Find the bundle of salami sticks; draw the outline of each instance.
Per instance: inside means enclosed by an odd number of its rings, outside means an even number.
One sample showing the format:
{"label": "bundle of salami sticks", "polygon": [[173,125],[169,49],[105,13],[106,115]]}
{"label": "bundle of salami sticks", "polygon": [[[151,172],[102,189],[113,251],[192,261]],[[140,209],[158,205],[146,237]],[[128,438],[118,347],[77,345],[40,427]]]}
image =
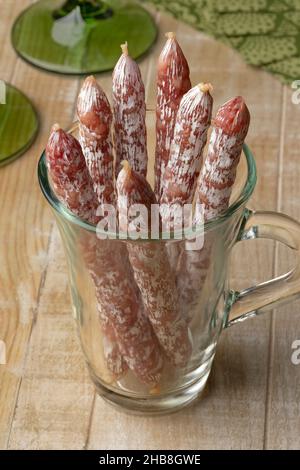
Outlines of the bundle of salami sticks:
{"label": "bundle of salami sticks", "polygon": [[[166,43],[158,60],[156,126],[155,183],[154,191],[146,179],[148,161],[147,148],[145,91],[139,67],[128,53],[127,44],[122,45],[122,54],[113,72],[112,85],[112,106],[94,77],[87,77],[78,95],[77,112],[79,123],[79,141],[72,135],[65,132],[57,125],[53,126],[46,150],[46,158],[52,187],[62,204],[76,216],[96,226],[101,218],[97,207],[109,204],[117,209],[119,230],[126,230],[128,225],[128,208],[134,204],[143,204],[150,219],[152,205],[161,203],[160,222],[167,226],[174,222],[175,207],[196,202],[201,205],[205,222],[217,216],[228,207],[237,167],[250,121],[249,111],[242,97],[236,97],[225,103],[216,113],[205,159],[203,154],[212,117],[213,100],[211,84],[201,83],[193,87],[190,81],[188,63],[173,33],[168,33]],[[107,367],[117,381],[130,370],[143,383],[153,387],[159,384],[164,366],[185,370],[191,357],[193,340],[190,330],[190,313],[205,280],[211,254],[211,240],[205,240],[202,250],[190,251],[166,248],[166,243],[101,240],[89,232],[80,238],[80,252],[93,283],[103,338],[103,349]],[[195,212],[194,223],[199,215]]]}

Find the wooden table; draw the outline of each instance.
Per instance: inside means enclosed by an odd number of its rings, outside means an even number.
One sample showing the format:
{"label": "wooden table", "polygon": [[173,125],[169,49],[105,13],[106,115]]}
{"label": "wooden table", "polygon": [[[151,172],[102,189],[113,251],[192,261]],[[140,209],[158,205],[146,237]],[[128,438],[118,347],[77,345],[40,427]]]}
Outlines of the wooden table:
{"label": "wooden table", "polygon": [[[56,121],[67,128],[74,118],[74,104],[81,80],[53,75],[37,70],[17,58],[10,43],[10,29],[17,14],[31,2],[27,0],[0,0],[0,77],[19,87],[31,98],[39,112],[41,126],[39,135],[33,147],[19,160],[0,170],[0,267],[0,340],[5,341],[7,349],[7,365],[0,365],[0,447],[14,449],[163,449],[230,448],[235,449],[300,448],[300,367],[291,363],[292,342],[300,336],[300,302],[295,303],[225,331],[222,336],[211,376],[202,400],[180,413],[160,418],[133,417],[116,411],[96,396],[84,365],[71,313],[67,282],[65,259],[53,217],[39,190],[36,174],[37,161],[46,142],[50,127]],[[234,95],[241,94],[247,99],[252,115],[252,124],[248,141],[256,156],[259,180],[251,205],[257,209],[280,210],[300,219],[300,152],[299,139],[300,105],[291,104],[292,90],[264,72],[247,66],[236,52],[164,14],[156,14],[160,35],[152,54],[140,63],[147,87],[148,103],[154,103],[155,62],[164,41],[164,32],[174,29],[190,62],[193,83],[209,80],[213,83],[216,106]],[[242,244],[234,250],[232,265],[233,286],[243,287],[285,271],[293,260],[290,255],[269,241]],[[98,77],[105,89],[110,88],[110,73]]]}

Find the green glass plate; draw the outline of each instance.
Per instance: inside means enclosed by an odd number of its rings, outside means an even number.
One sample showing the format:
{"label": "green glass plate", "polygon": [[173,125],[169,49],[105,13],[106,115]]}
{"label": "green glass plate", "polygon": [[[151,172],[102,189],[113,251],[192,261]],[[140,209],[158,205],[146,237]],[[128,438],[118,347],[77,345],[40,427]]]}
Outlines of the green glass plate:
{"label": "green glass plate", "polygon": [[157,29],[152,17],[147,11],[135,3],[119,0],[107,0],[103,2],[96,0],[70,0],[66,1],[56,0],[41,0],[22,12],[15,22],[12,31],[12,42],[15,49],[22,58],[34,65],[49,71],[66,74],[87,74],[111,70],[115,65],[120,55],[120,44],[128,41],[131,56],[136,59],[143,55],[155,41],[157,34]]}
{"label": "green glass plate", "polygon": [[5,84],[6,90],[6,96],[5,103],[0,105],[0,167],[3,166],[22,155],[32,144],[37,134],[38,128],[38,120],[37,115],[31,103],[25,95],[13,86]]}

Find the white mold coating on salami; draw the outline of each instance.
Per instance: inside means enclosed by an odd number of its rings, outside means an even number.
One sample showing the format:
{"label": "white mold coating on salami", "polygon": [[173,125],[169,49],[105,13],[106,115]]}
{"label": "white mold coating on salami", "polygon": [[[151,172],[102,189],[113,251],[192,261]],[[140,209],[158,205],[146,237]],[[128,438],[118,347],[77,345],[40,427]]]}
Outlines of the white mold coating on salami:
{"label": "white mold coating on salami", "polygon": [[115,200],[113,169],[114,164],[111,132],[112,114],[108,100],[104,92],[93,76],[85,80],[80,91],[77,102],[77,112],[79,120],[79,124],[80,142],[91,177],[93,181],[94,190],[97,195],[99,203],[104,204],[113,204]]}
{"label": "white mold coating on salami", "polygon": [[[248,131],[250,120],[250,115],[243,98],[237,97],[222,105],[216,116],[213,129],[210,138],[207,155],[199,177],[196,191],[195,202],[204,209],[201,215],[196,212],[193,223],[197,224],[202,220],[207,221],[218,216],[228,208],[233,185],[236,177],[236,169],[239,162],[243,144]],[[199,251],[186,251],[182,253],[178,273],[177,282],[181,296],[181,304],[188,312],[192,310],[192,304],[197,305],[197,301],[211,262],[212,242],[212,237],[204,239],[204,247]]]}
{"label": "white mold coating on salami", "polygon": [[196,183],[202,163],[202,154],[207,138],[207,131],[210,126],[213,101],[209,92],[212,86],[208,84],[199,84],[187,92],[181,100],[176,119],[174,135],[171,147],[170,158],[166,169],[161,179],[162,196],[160,202],[169,206],[169,213],[161,213],[165,227],[169,228],[168,224],[171,223],[174,216],[172,209],[177,205],[181,206],[192,202]]}
{"label": "white mold coating on salami", "polygon": [[165,169],[169,159],[170,150],[173,137],[176,116],[181,98],[191,87],[188,64],[173,32],[167,34],[168,39],[162,51],[158,61],[157,84],[156,126],[156,144],[155,167],[155,193],[158,199],[160,199],[161,193],[161,180],[164,174]]}
{"label": "white mold coating on salami", "polygon": [[88,170],[93,180],[93,187],[100,204],[115,204],[115,200],[114,177],[113,173],[112,144],[110,138],[109,138],[104,146],[100,139],[92,132],[90,132],[86,126],[80,124],[80,135],[79,139],[81,145],[84,150],[84,154]]}
{"label": "white mold coating on salami", "polygon": [[155,384],[159,382],[163,363],[159,345],[148,319],[144,313],[142,304],[139,298],[128,260],[125,256],[120,256],[120,251],[115,248],[115,244],[110,240],[99,240],[98,245],[97,258],[101,271],[96,280],[98,292],[101,292],[101,303],[103,310],[109,312],[109,316],[117,336],[120,348],[130,368],[144,383]]}
{"label": "white mold coating on salami", "polygon": [[[92,183],[79,142],[72,136],[66,133],[57,125],[53,126],[46,150],[46,159],[53,187],[60,201],[74,214],[92,224],[97,223],[96,211],[98,203],[94,193]],[[107,367],[116,379],[124,374],[128,367],[124,360],[120,351],[112,325],[108,317],[103,313],[100,318],[104,341],[104,353]],[[97,277],[96,248],[96,238],[89,234],[81,237],[80,246],[84,261],[94,283]],[[98,302],[97,308],[101,311],[101,297],[95,285],[95,292]]]}
{"label": "white mold coating on salami", "polygon": [[[127,256],[119,256],[122,250],[121,243],[108,240],[98,240],[93,233],[82,232],[80,243],[81,252],[88,269],[94,282],[100,319],[106,339],[104,343],[107,365],[117,377],[121,374],[120,366],[125,373],[127,364],[138,378],[145,383],[154,384],[158,383],[162,366],[162,358],[158,342],[153,332],[149,321],[143,313],[143,309],[137,294],[137,290]],[[75,214],[91,223],[97,223],[98,218],[94,215],[98,204],[97,198],[93,191],[93,184],[85,164],[85,160],[78,142],[75,138],[59,130],[57,135],[51,134],[46,151],[46,156],[50,174],[54,183],[54,188],[63,204]],[[119,357],[118,347],[123,357]],[[68,194],[67,186],[72,192]]]}
{"label": "white mold coating on salami", "polygon": [[[162,368],[162,358],[158,342],[147,319],[142,312],[143,307],[138,297],[131,268],[128,261],[128,254],[125,245],[120,242],[114,242],[110,240],[98,240],[97,247],[97,257],[100,270],[99,274],[96,278],[97,288],[101,293],[102,310],[107,312],[112,323],[118,339],[119,346],[131,370],[145,383],[158,383],[160,379],[160,372]],[[80,139],[89,170],[94,184],[94,188],[100,203],[115,204],[112,143],[110,128],[112,120],[112,116],[109,103],[104,92],[93,77],[88,77],[85,81],[79,96],[77,109],[80,122]],[[89,100],[88,104],[84,101]]]}
{"label": "white mold coating on salami", "polygon": [[127,43],[122,46],[123,53],[116,65],[113,74],[113,84],[112,89],[114,124],[114,139],[116,155],[116,162],[115,167],[117,176],[121,168],[121,162],[127,159],[134,170],[146,176],[148,158],[147,153],[146,130],[145,115],[146,117],[145,90],[140,70],[137,63],[128,55]]}
{"label": "white mold coating on salami", "polygon": [[[139,243],[127,242],[130,261],[134,272],[134,276],[142,295],[146,310],[155,332],[169,360],[176,366],[185,366],[191,354],[191,347],[189,331],[184,320],[180,314],[178,306],[178,298],[174,276],[170,266],[164,244],[143,241]],[[135,172],[126,165],[119,174],[117,182],[118,206],[120,217],[120,229],[126,229],[122,225],[123,221],[122,212],[133,204],[143,204],[148,210],[150,220],[151,205],[156,203],[156,198],[149,184],[142,175]],[[128,207],[123,207],[126,200]]]}

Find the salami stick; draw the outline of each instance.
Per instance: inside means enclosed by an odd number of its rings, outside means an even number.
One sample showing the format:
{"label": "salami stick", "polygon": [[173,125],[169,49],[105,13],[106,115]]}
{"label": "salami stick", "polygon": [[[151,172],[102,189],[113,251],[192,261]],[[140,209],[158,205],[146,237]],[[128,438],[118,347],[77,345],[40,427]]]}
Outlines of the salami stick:
{"label": "salami stick", "polygon": [[204,219],[208,220],[215,217],[228,208],[230,198],[236,175],[236,169],[239,162],[243,144],[248,131],[250,120],[250,116],[249,111],[242,97],[239,96],[223,104],[218,111],[215,119],[210,140],[207,157],[201,173],[196,191],[196,203],[203,205],[204,209]]}
{"label": "salami stick", "polygon": [[183,96],[178,110],[169,161],[161,181],[162,195],[160,203],[165,205],[166,211],[161,210],[162,221],[168,230],[174,221],[174,215],[172,208],[177,206],[181,207],[185,204],[192,203],[194,195],[195,186],[202,163],[202,154],[207,138],[207,132],[210,125],[211,119],[213,100],[210,94],[211,89],[211,85],[201,83],[190,90]]}
{"label": "salami stick", "polygon": [[[185,322],[180,315],[178,307],[178,301],[174,275],[172,273],[164,246],[160,243],[141,242],[133,244],[128,241],[127,245],[131,264],[133,268],[135,278],[141,292],[147,312],[156,334],[170,361],[177,366],[185,366],[191,354],[191,346],[189,332]],[[118,203],[120,218],[120,228],[126,230],[127,226],[124,222],[127,216],[127,209],[134,204],[141,204],[146,210],[150,219],[142,222],[147,224],[150,220],[151,205],[156,203],[155,195],[145,178],[132,170],[126,161],[119,175],[117,181]]]}
{"label": "salami stick", "polygon": [[[55,124],[52,129],[46,150],[47,163],[51,178],[54,191],[60,200],[72,213],[88,222],[95,225],[99,219],[96,215],[98,203],[94,193],[92,183],[79,142],[72,136],[66,133]],[[102,312],[100,316],[101,321],[101,325],[104,335],[104,354],[108,368],[117,379],[127,371],[127,365],[120,352],[113,328],[110,320]],[[81,242],[83,257],[94,283],[98,275],[97,271],[96,254],[96,244],[95,237],[91,236],[86,236]],[[96,287],[96,295],[98,299],[98,303],[97,307],[101,312],[101,300],[99,293]]]}
{"label": "salami stick", "polygon": [[[94,190],[100,204],[108,204],[115,203],[115,196],[113,182],[113,159],[110,129],[112,118],[110,106],[105,94],[96,81],[92,76],[86,79],[82,87],[78,98],[77,107],[77,111],[80,122],[79,126],[80,132],[80,139],[87,167],[89,171]],[[101,308],[101,304],[98,304],[99,317],[101,322],[102,328],[105,333],[105,350],[110,352],[110,357],[107,357],[107,363],[109,367],[116,367],[124,362],[119,350],[112,326],[112,322],[106,314],[105,309]],[[94,259],[90,262],[95,264],[95,257],[99,265],[100,250],[103,248],[98,241],[95,245]],[[97,287],[98,277],[102,275],[93,269],[92,275],[95,284]]]}
{"label": "salami stick", "polygon": [[175,37],[175,34],[170,32],[166,35],[168,39],[160,55],[158,63],[157,80],[156,131],[155,179],[155,193],[159,201],[161,194],[161,183],[169,158],[171,144],[173,137],[176,116],[181,98],[191,87],[188,64],[184,55]]}
{"label": "salami stick", "polygon": [[[107,333],[107,325],[117,341],[110,342],[110,346],[118,345],[126,362],[136,376],[146,383],[153,384],[159,382],[162,362],[159,346],[148,320],[141,309],[134,284],[134,280],[130,275],[131,271],[126,268],[126,261],[120,260],[118,251],[112,249],[110,240],[100,240],[96,247],[95,235],[84,239],[84,256],[88,266],[95,260],[95,247],[97,256],[91,273],[96,289],[101,321]],[[54,188],[63,203],[79,217],[83,218],[91,223],[97,223],[98,219],[94,214],[98,203],[87,168],[83,165],[84,159],[80,146],[75,138],[57,130],[51,136],[47,148],[47,160],[51,176],[54,182]],[[123,359],[118,356],[117,364],[114,359],[115,349],[109,352],[114,368],[123,365]],[[87,218],[87,214],[91,214],[91,218]],[[98,248],[101,241],[101,250]],[[72,167],[73,158],[75,162]],[[84,169],[79,172],[79,168]]]}
{"label": "salami stick", "polygon": [[[210,84],[203,84],[201,83],[190,90],[183,96],[177,114],[173,140],[171,145],[170,158],[161,182],[161,187],[162,193],[160,210],[164,231],[182,229],[183,215],[183,205],[192,203],[194,194],[195,185],[202,162],[202,154],[207,138],[207,131],[211,121],[211,117],[213,101],[210,92],[212,88]],[[169,258],[172,269],[176,272],[182,246],[177,243],[171,243],[167,248]]]}
{"label": "salami stick", "polygon": [[79,120],[80,141],[86,162],[88,168],[94,185],[94,189],[100,203],[115,204],[115,198],[113,172],[113,154],[111,136],[111,131],[112,115],[109,103],[105,94],[93,76],[90,76],[85,80],[78,97],[77,106],[77,112]]}
{"label": "salami stick", "polygon": [[[97,254],[98,264],[104,273],[96,280],[98,288],[102,291],[102,301],[105,305],[105,310],[110,310],[110,314],[119,342],[120,347],[129,366],[144,382],[155,383],[159,382],[162,360],[158,343],[146,316],[144,316],[129,262],[126,245],[119,242],[114,243],[110,240],[103,241],[99,240]],[[105,95],[93,77],[89,77],[84,83],[79,95],[77,108],[79,118],[82,124],[80,125],[81,145],[87,162],[92,161],[96,165],[97,171],[90,170],[95,190],[100,204],[115,204],[115,198],[113,180],[112,153],[110,136],[111,114],[110,108]],[[87,129],[96,130],[96,132],[87,133]],[[103,161],[102,155],[107,155],[107,160]],[[98,153],[98,149],[104,149],[103,152]],[[102,167],[105,162],[107,166]]]}
{"label": "salami stick", "polygon": [[50,173],[52,185],[55,193],[63,204],[65,204],[72,213],[78,217],[93,224],[97,224],[98,220],[96,215],[97,203],[93,190],[90,177],[85,162],[79,142],[71,135],[64,132],[57,123],[52,128],[46,149],[46,156],[47,166]]}
{"label": "salami stick", "polygon": [[133,169],[146,177],[148,156],[147,155],[146,130],[145,117],[146,113],[145,96],[145,90],[140,70],[136,62],[129,56],[128,51],[127,42],[121,46],[123,52],[114,69],[112,90],[114,123],[114,139],[116,155],[116,178],[121,168],[121,161],[128,160]]}
{"label": "salami stick", "polygon": [[[201,214],[196,212],[193,223],[199,222],[201,216],[206,221],[217,216],[228,208],[233,185],[236,177],[236,169],[239,162],[243,144],[248,131],[250,120],[249,111],[242,97],[237,97],[223,104],[218,111],[214,123],[208,149],[208,153],[199,177],[196,192],[196,202],[201,208]],[[182,256],[178,280],[179,290],[182,295],[182,304],[188,308],[197,298],[204,282],[209,267],[213,240],[209,238],[204,240],[204,247],[199,251],[185,251]]]}
{"label": "salami stick", "polygon": [[114,250],[110,240],[103,240],[101,244],[101,251],[100,258],[98,252],[98,261],[103,272],[102,275],[97,277],[97,287],[102,293],[101,301],[105,311],[109,311],[119,343],[121,351],[130,368],[141,381],[148,384],[154,385],[159,382],[163,365],[163,361],[159,344],[147,317],[144,312],[142,304],[137,294],[134,278],[130,276],[131,271],[130,266],[126,266],[127,259],[120,258],[120,251]]}

